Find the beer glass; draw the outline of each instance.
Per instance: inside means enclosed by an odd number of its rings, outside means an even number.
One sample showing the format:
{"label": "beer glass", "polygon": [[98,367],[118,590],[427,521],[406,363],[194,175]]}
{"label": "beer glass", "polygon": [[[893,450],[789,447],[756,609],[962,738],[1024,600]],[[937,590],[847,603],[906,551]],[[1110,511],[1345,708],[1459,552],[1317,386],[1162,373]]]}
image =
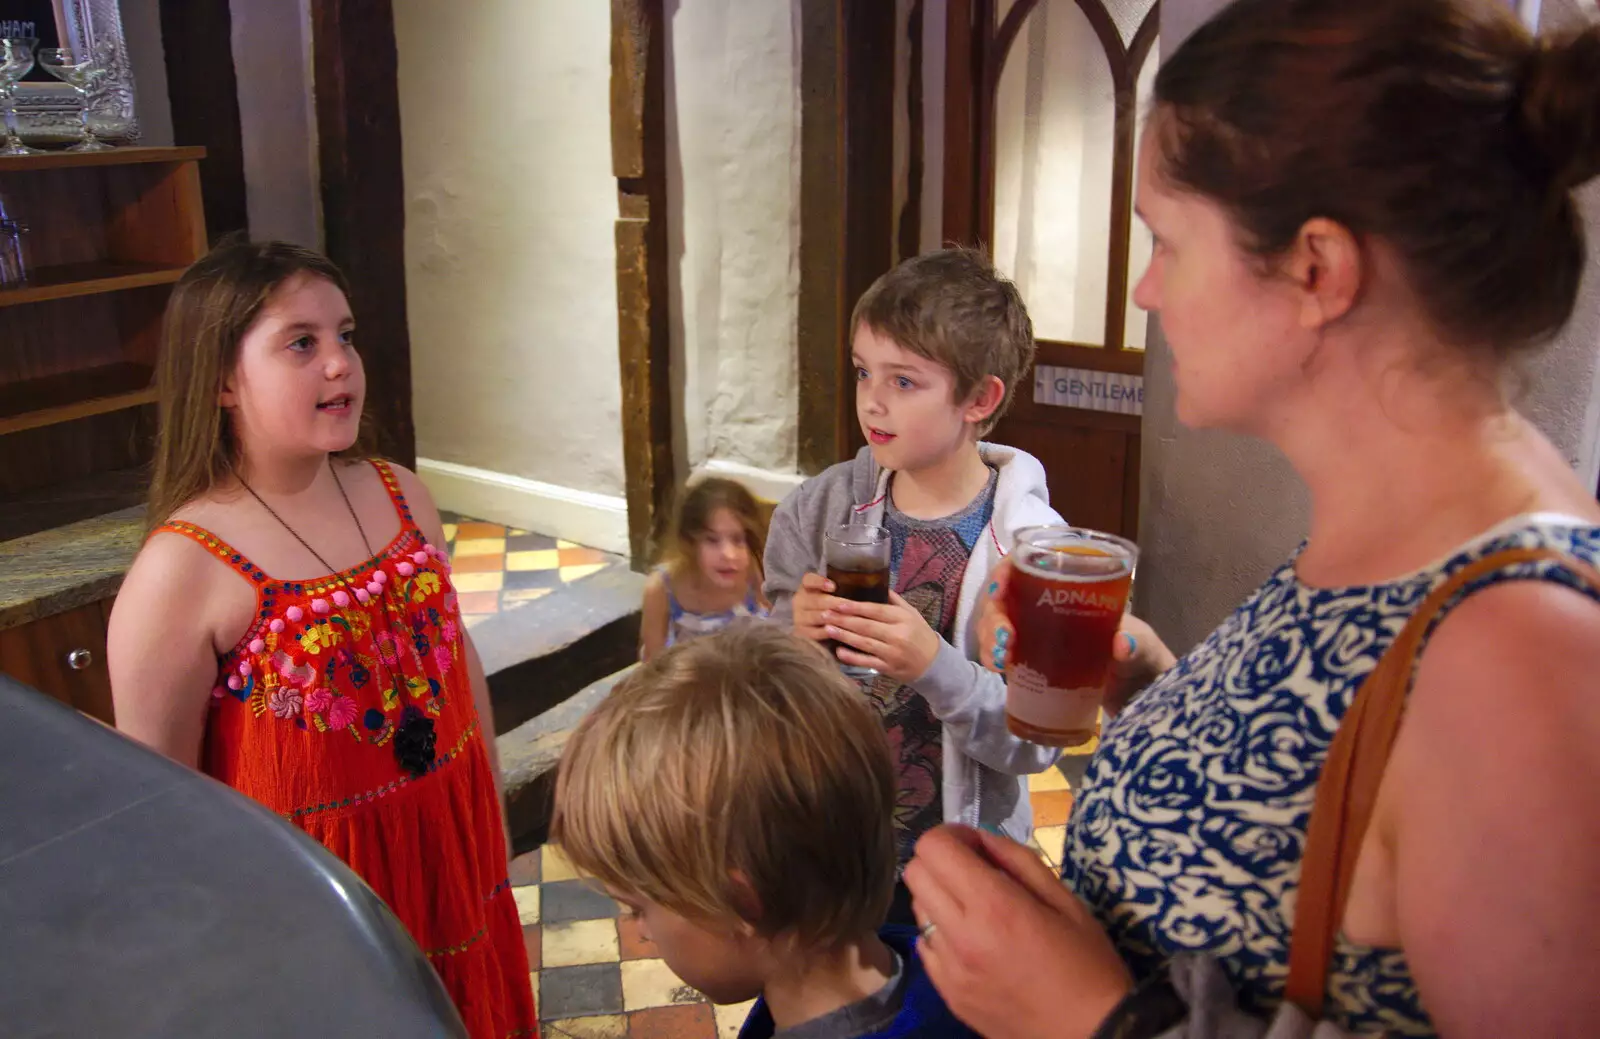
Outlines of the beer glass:
{"label": "beer glass", "polygon": [[1086,743],[1096,735],[1098,715],[1110,673],[1113,643],[1124,615],[1138,555],[1137,545],[1114,535],[1069,526],[1028,527],[1017,534],[1006,606],[1015,633],[1007,655],[1007,724],[1012,734],[1046,746],[1073,747]]}
{"label": "beer glass", "polygon": [[[835,584],[835,596],[853,601],[885,604],[889,603],[891,538],[887,529],[871,524],[850,523],[829,527],[824,534],[824,565],[826,578]],[[874,669],[841,663],[841,670],[847,675],[858,680],[876,676]],[[830,639],[825,646],[837,658],[837,651],[843,644]]]}

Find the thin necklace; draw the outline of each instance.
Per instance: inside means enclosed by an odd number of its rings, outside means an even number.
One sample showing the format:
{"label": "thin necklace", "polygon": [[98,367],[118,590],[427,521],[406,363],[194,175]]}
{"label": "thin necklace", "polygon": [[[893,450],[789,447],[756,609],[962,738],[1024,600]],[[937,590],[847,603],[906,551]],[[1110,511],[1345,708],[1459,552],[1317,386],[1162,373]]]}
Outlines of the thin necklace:
{"label": "thin necklace", "polygon": [[[394,754],[401,765],[415,777],[425,774],[434,759],[434,725],[416,708],[408,703],[401,712],[402,723],[397,726],[392,742]],[[334,568],[235,471],[234,476],[249,494],[326,569],[329,577],[349,588],[353,587],[345,573]],[[362,524],[342,485],[331,458],[328,459],[329,471],[363,542],[369,561],[376,558]],[[398,702],[405,705],[405,690],[394,671],[384,660],[380,647],[377,660]],[[385,632],[398,647],[399,643],[381,603],[377,612],[383,616]]]}
{"label": "thin necklace", "polygon": [[[328,574],[337,577],[341,573],[329,563],[296,531],[235,471],[234,476],[249,494],[325,568]],[[355,524],[367,553],[367,558],[371,559],[375,555],[360,520],[343,488],[330,458],[329,470],[344,503]],[[347,580],[340,578],[344,583],[348,584]]]}

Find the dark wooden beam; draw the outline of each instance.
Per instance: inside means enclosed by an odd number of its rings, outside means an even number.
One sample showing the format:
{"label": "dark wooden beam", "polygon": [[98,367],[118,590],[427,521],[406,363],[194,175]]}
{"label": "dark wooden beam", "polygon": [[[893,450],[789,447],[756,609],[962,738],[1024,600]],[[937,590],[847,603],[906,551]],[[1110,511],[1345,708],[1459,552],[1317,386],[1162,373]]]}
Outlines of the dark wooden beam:
{"label": "dark wooden beam", "polygon": [[896,29],[895,5],[878,0],[803,0],[801,14],[801,217],[799,327],[799,462],[802,472],[814,473],[852,454],[863,442],[854,411],[849,375],[848,319],[858,297],[893,264],[895,237],[893,145]]}
{"label": "dark wooden beam", "polygon": [[977,159],[979,95],[982,82],[982,49],[987,38],[976,23],[983,0],[948,0],[946,11],[946,64],[944,114],[944,167],[942,211],[942,237],[945,242],[973,246],[980,245],[976,205],[978,166]]}
{"label": "dark wooden beam", "polygon": [[906,100],[908,135],[907,183],[904,206],[898,217],[896,259],[904,259],[917,255],[921,250],[922,210],[925,140],[925,113],[923,84],[925,0],[912,0],[904,42],[908,55],[908,76]]}
{"label": "dark wooden beam", "polygon": [[895,4],[881,0],[846,0],[845,128],[846,162],[844,335],[839,344],[840,366],[846,377],[842,384],[838,409],[844,449],[840,458],[853,456],[866,442],[855,415],[848,318],[856,303],[874,281],[893,266],[895,234],[894,183],[895,76],[897,36]]}
{"label": "dark wooden beam", "polygon": [[367,405],[381,453],[411,467],[416,463],[404,253],[404,198],[396,48],[391,0],[345,3],[338,0],[311,0],[315,97],[325,246],[328,256],[344,270],[352,285],[352,302],[367,378]]}
{"label": "dark wooden beam", "polygon": [[175,145],[202,145],[208,152],[199,169],[206,225],[213,241],[227,234],[248,229],[248,212],[241,124],[231,38],[231,16],[228,0],[164,0],[159,7]]}
{"label": "dark wooden beam", "polygon": [[802,0],[800,26],[801,148],[798,319],[798,466],[803,473],[814,475],[841,458],[845,442],[839,415],[844,382],[842,344],[848,312],[844,286],[845,227],[844,0]]}
{"label": "dark wooden beam", "polygon": [[619,191],[619,213],[615,233],[624,462],[631,560],[636,571],[648,567],[652,541],[668,514],[676,483],[672,438],[673,425],[669,327],[665,91],[665,23],[662,0],[612,0],[611,133],[613,168]]}

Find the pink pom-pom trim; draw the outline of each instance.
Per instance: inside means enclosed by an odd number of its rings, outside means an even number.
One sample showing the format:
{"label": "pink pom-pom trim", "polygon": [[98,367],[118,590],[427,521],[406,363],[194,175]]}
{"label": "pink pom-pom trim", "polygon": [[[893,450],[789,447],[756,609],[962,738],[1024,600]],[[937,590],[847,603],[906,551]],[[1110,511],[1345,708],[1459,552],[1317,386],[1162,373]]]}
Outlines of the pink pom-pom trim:
{"label": "pink pom-pom trim", "polygon": [[330,607],[327,601],[321,598],[316,598],[311,602],[313,612],[319,615],[324,615],[330,612]]}
{"label": "pink pom-pom trim", "polygon": [[424,564],[428,558],[428,553],[420,550],[413,553],[411,557],[413,562],[418,565]]}
{"label": "pink pom-pom trim", "polygon": [[367,583],[366,589],[370,595],[375,596],[382,594],[383,585],[375,581]]}
{"label": "pink pom-pom trim", "polygon": [[388,574],[381,569],[374,571],[373,580],[381,585],[387,582],[388,578]]}
{"label": "pink pom-pom trim", "polygon": [[350,603],[350,597],[348,593],[342,589],[335,592],[332,597],[334,604],[341,608],[347,607]]}
{"label": "pink pom-pom trim", "polygon": [[229,689],[236,691],[241,689],[243,685],[242,679],[237,675],[230,675],[227,681],[227,685]]}
{"label": "pink pom-pom trim", "polygon": [[269,625],[269,630],[273,633],[282,633],[285,629],[284,621],[280,619],[273,619]]}
{"label": "pink pom-pom trim", "polygon": [[366,588],[359,588],[355,590],[355,595],[359,603],[365,604],[371,599],[371,595]]}
{"label": "pink pom-pom trim", "polygon": [[263,652],[265,648],[265,641],[259,638],[251,640],[248,647],[250,652],[254,654],[259,654]]}
{"label": "pink pom-pom trim", "polygon": [[249,660],[239,662],[238,671],[241,676],[249,676],[252,671],[252,666]]}
{"label": "pink pom-pom trim", "polygon": [[415,568],[410,562],[400,562],[396,568],[398,573],[404,577],[410,577],[414,572]]}
{"label": "pink pom-pom trim", "polygon": [[290,622],[297,623],[303,619],[304,613],[302,609],[298,606],[290,606],[285,613]]}

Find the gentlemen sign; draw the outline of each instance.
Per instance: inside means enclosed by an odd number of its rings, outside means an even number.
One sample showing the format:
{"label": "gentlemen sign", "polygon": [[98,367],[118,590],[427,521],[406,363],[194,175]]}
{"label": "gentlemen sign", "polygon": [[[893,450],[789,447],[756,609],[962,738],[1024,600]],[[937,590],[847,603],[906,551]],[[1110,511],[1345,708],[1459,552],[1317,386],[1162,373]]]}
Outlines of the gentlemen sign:
{"label": "gentlemen sign", "polygon": [[1034,403],[1132,415],[1142,415],[1143,389],[1142,376],[1112,373],[1057,366],[1035,365]]}

